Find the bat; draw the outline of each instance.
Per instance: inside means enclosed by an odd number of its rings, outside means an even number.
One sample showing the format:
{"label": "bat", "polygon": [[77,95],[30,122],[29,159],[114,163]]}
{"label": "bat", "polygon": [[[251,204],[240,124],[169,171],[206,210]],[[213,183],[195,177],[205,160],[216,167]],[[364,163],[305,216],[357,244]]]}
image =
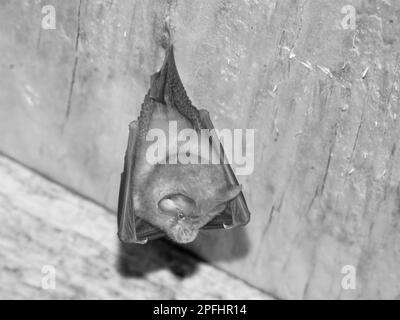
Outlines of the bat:
{"label": "bat", "polygon": [[[177,162],[173,163],[153,163],[148,161],[148,152],[152,142],[147,139],[149,132],[154,129],[168,132],[171,121],[176,123],[177,130],[190,129],[197,133],[203,129],[214,130],[208,111],[196,109],[187,95],[176,68],[173,46],[169,27],[167,27],[169,41],[165,46],[165,58],[160,70],[151,76],[151,86],[144,99],[138,119],[129,124],[128,144],[124,160],[124,167],[121,177],[118,204],[118,237],[122,242],[144,244],[149,240],[166,236],[178,243],[186,243],[194,241],[200,229],[228,229],[248,224],[250,217],[250,213],[240,186],[231,167],[227,162],[222,144],[215,135],[203,137],[199,135],[194,141],[200,145],[208,147],[212,155],[219,157],[219,163],[205,163],[197,164]],[[177,154],[182,151],[182,144],[172,151]],[[165,148],[170,148],[170,141],[165,141]],[[200,159],[200,154],[192,155]]]}

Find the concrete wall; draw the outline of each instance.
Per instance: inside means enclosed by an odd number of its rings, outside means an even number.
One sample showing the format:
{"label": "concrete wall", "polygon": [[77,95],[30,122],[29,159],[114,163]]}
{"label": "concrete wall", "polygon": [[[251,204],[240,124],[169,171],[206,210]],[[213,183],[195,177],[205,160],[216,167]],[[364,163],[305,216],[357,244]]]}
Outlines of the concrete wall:
{"label": "concrete wall", "polygon": [[[112,209],[116,209],[119,180],[128,133],[128,123],[137,117],[142,100],[149,85],[149,76],[160,67],[164,55],[159,43],[164,17],[169,14],[175,33],[176,61],[184,84],[194,105],[208,109],[217,128],[256,128],[255,169],[253,175],[240,177],[253,218],[247,228],[230,231],[212,231],[205,233],[190,247],[215,264],[259,287],[283,298],[400,298],[400,154],[397,146],[399,134],[399,77],[400,3],[396,1],[303,1],[239,1],[217,0],[193,1],[99,1],[20,1],[0,1],[0,150],[9,155]],[[356,290],[343,290],[341,269],[344,265],[353,265],[357,272]],[[41,29],[42,7],[51,3],[56,9],[56,30]],[[346,4],[356,8],[356,29],[344,29],[341,23],[346,14],[341,11]]]}

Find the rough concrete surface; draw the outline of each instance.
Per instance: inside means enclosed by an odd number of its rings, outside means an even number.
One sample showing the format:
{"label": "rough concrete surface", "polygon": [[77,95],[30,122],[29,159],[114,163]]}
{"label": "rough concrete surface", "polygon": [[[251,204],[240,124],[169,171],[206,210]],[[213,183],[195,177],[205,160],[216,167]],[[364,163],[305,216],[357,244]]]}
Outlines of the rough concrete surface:
{"label": "rough concrete surface", "polygon": [[[274,0],[136,1],[26,1],[0,2],[0,150],[112,209],[116,209],[119,180],[128,133],[128,123],[137,117],[141,102],[149,85],[149,76],[159,68],[163,54],[160,42],[163,21],[168,14],[175,32],[176,61],[184,84],[194,105],[208,109],[216,128],[256,128],[255,169],[252,175],[239,177],[252,215],[252,222],[244,229],[208,232],[189,247],[211,262],[257,286],[282,298],[400,298],[400,292],[400,154],[398,150],[399,124],[399,78],[400,2],[393,0],[370,1]],[[41,6],[53,3],[57,13],[56,30],[41,30]],[[356,290],[342,290],[342,269],[345,265],[357,267]],[[355,29],[344,29],[342,7],[353,5],[356,11]]]}
{"label": "rough concrete surface", "polygon": [[186,253],[181,252],[165,241],[154,241],[147,247],[136,245],[119,245],[114,226],[116,218],[108,210],[42,177],[7,158],[0,155],[0,299],[270,299],[270,296]]}

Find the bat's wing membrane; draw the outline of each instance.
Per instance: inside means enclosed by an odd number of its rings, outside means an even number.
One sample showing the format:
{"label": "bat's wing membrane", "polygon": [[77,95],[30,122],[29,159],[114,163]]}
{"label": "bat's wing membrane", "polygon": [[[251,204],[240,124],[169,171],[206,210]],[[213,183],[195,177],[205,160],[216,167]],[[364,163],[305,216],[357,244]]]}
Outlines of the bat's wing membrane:
{"label": "bat's wing membrane", "polygon": [[121,241],[125,243],[135,243],[144,244],[149,240],[161,237],[164,235],[161,231],[140,218],[135,216],[134,212],[133,197],[133,191],[132,176],[134,168],[135,156],[135,146],[138,129],[137,121],[132,121],[129,126],[129,133],[128,144],[125,155],[124,162],[124,169],[121,174],[121,178],[118,205],[118,236]]}
{"label": "bat's wing membrane", "polygon": [[[132,121],[129,126],[129,133],[128,144],[125,155],[124,164],[124,170],[121,176],[121,181],[119,194],[118,211],[118,236],[121,241],[127,243],[136,243],[143,244],[150,240],[162,237],[166,234],[160,230],[139,217],[136,217],[133,202],[133,177],[135,161],[135,146],[137,138],[139,134],[139,125],[137,121]],[[164,103],[164,90],[166,77],[168,53],[164,60],[163,66],[160,71],[152,75],[151,80],[151,87],[149,92],[149,96],[152,100]],[[144,105],[146,105],[146,95]]]}
{"label": "bat's wing membrane", "polygon": [[[221,228],[230,229],[239,226],[246,225],[250,220],[250,212],[247,206],[243,193],[241,191],[238,196],[229,202],[226,209],[203,228],[204,229],[214,229]],[[220,157],[220,162],[222,163],[227,179],[231,185],[239,185],[235,175],[229,163],[227,163],[223,147],[221,143],[216,135],[210,135],[210,143],[214,146],[219,147]],[[203,109],[199,111],[202,124],[204,128],[211,130],[215,128],[209,116],[209,112]]]}

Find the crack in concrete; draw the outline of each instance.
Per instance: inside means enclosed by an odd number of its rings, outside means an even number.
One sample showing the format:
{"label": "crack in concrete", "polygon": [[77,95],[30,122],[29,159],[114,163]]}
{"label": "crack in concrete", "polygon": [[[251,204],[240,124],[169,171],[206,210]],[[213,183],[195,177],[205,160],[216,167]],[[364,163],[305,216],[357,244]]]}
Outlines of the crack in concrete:
{"label": "crack in concrete", "polygon": [[70,84],[69,89],[67,104],[67,106],[65,116],[66,120],[68,120],[70,114],[71,108],[72,96],[74,88],[76,75],[76,71],[78,63],[79,58],[78,55],[78,50],[80,34],[80,26],[81,10],[82,0],[79,0],[79,3],[77,17],[77,30],[75,40],[75,48],[74,46],[75,54],[74,64],[73,66]]}

